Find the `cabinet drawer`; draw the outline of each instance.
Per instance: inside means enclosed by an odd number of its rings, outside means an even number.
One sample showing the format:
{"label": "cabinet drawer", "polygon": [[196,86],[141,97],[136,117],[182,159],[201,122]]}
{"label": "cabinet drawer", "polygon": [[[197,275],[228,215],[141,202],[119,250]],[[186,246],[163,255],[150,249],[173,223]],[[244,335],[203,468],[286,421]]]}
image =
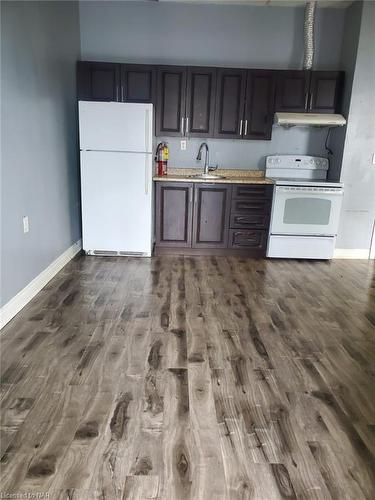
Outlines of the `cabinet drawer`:
{"label": "cabinet drawer", "polygon": [[263,199],[256,199],[250,198],[252,199],[233,199],[231,206],[231,214],[251,214],[253,215],[258,214],[267,214],[270,212],[271,204],[270,200]]}
{"label": "cabinet drawer", "polygon": [[260,214],[254,213],[256,214],[232,214],[230,220],[230,228],[245,228],[264,229],[268,229],[269,225],[269,221],[270,217],[269,214]]}
{"label": "cabinet drawer", "polygon": [[229,248],[242,248],[261,249],[265,249],[267,240],[267,231],[255,230],[245,230],[231,229],[229,232]]}
{"label": "cabinet drawer", "polygon": [[248,198],[257,199],[268,199],[272,198],[273,185],[233,185],[233,194],[232,199],[244,199]]}

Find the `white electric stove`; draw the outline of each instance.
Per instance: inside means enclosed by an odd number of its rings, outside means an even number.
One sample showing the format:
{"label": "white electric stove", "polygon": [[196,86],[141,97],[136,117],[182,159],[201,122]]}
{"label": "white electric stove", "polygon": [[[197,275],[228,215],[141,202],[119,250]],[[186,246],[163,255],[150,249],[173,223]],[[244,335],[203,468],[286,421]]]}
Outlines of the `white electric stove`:
{"label": "white electric stove", "polygon": [[328,159],[319,157],[286,155],[274,155],[266,157],[266,176],[275,180],[275,186],[268,244],[267,256],[276,258],[319,259],[331,259],[333,255],[338,227],[343,193],[343,184],[327,180],[327,173],[329,166]]}

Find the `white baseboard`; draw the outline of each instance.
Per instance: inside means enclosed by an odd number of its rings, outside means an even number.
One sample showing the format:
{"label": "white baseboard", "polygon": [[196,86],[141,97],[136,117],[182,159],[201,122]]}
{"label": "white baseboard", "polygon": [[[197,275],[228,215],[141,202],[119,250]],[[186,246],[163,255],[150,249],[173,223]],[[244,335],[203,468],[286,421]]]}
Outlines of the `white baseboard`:
{"label": "white baseboard", "polygon": [[368,249],[335,249],[334,252],[334,259],[366,259],[373,258],[375,257],[369,255],[370,253]]}
{"label": "white baseboard", "polygon": [[80,239],[65,251],[15,296],[4,305],[0,310],[0,329],[4,327],[41,289],[74,257],[82,248],[82,241]]}

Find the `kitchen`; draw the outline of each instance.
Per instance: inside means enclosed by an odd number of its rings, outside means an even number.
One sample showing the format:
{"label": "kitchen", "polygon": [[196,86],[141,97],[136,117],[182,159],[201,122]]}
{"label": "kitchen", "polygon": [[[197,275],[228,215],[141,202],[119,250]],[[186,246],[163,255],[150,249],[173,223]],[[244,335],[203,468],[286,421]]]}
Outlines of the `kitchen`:
{"label": "kitchen", "polygon": [[[169,154],[167,142],[160,142],[156,148],[157,173],[152,180],[157,181],[155,197],[156,213],[152,215],[151,154],[153,136],[181,137],[181,150],[191,137],[249,140],[272,140],[273,123],[284,127],[301,126],[325,127],[327,140],[333,126],[345,126],[346,120],[339,112],[344,76],[343,72],[307,70],[308,61],[302,71],[225,69],[221,68],[139,65],[109,63],[79,62],[78,67],[78,90],[80,126],[83,232],[83,248],[86,253],[96,255],[152,255],[154,245],[151,230],[151,220],[155,219],[156,236],[155,254],[182,252],[197,254],[209,248],[211,254],[226,254],[265,257],[269,232],[268,257],[329,259],[333,258],[343,191],[341,182],[327,181],[329,159],[304,155],[271,155],[266,157],[265,176],[259,171],[232,169],[224,170],[209,165],[209,145],[202,141],[195,162],[201,162],[204,147],[204,172],[175,168],[168,176],[167,167]],[[113,186],[128,185],[116,206],[113,200],[112,174],[114,178]],[[139,219],[133,230],[125,224],[135,222],[130,210],[145,215],[145,203],[149,212],[149,219]],[[138,205],[134,198],[137,187],[142,189]],[[139,226],[145,228],[138,247]],[[276,189],[263,187],[276,182]],[[126,228],[119,236],[118,226]],[[153,134],[154,112],[156,128]]]}
{"label": "kitchen", "polygon": [[2,2],[2,81],[4,126],[2,220],[1,380],[4,399],[0,416],[3,446],[1,494],[32,493],[57,498],[249,498],[271,500],[282,498],[373,498],[374,408],[372,400],[374,337],[373,271],[375,206],[374,130],[374,6],[371,2],[239,1]]}

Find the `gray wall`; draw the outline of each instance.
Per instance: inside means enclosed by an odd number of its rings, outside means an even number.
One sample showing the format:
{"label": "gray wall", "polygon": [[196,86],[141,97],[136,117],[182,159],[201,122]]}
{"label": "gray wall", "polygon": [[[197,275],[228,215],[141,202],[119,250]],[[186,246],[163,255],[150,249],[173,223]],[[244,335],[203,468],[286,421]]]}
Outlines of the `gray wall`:
{"label": "gray wall", "polygon": [[[301,68],[303,56],[303,7],[294,8],[245,6],[176,4],[170,3],[143,2],[80,1],[81,42],[82,58],[107,61],[184,64],[200,64],[207,65],[268,68]],[[318,69],[336,69],[340,57],[342,34],[345,17],[345,9],[317,9],[316,41],[317,39],[315,64]]]}
{"label": "gray wall", "polygon": [[[1,119],[2,134],[1,175],[2,184],[1,203],[1,304],[6,303],[64,251],[80,238],[80,226],[77,149],[77,132],[75,102],[75,61],[80,58],[79,11],[77,2],[43,2],[1,2],[1,98],[2,102]],[[30,233],[23,234],[22,218],[28,214],[30,222]]]}
{"label": "gray wall", "polygon": [[255,170],[265,168],[265,156],[272,154],[310,154],[320,156],[325,156],[325,150],[324,145],[327,131],[318,129],[296,128],[287,130],[274,126],[271,141],[246,141],[223,139],[202,139],[192,138],[187,141],[187,149],[183,151],[180,148],[180,139],[168,137],[157,137],[157,141],[165,140],[170,148],[170,167],[193,167],[202,168],[204,161],[204,154],[200,162],[195,161],[199,146],[203,140],[208,143],[210,154],[210,165],[214,166],[218,164],[220,168],[235,168]]}
{"label": "gray wall", "polygon": [[[175,4],[151,2],[140,2],[82,1],[80,5],[81,43],[82,59],[125,62],[184,64],[269,68],[301,68],[303,55],[303,8],[290,8],[272,7]],[[227,168],[233,167],[255,169],[264,167],[264,156],[276,153],[323,154],[326,131],[294,129],[287,131],[274,128],[273,141],[208,140],[211,152],[211,163]],[[344,9],[317,9],[315,69],[337,69],[339,64],[345,15]],[[170,161],[171,166],[196,166],[195,157],[200,140],[188,140],[187,151],[181,151],[179,138],[167,138],[171,150]]]}
{"label": "gray wall", "polygon": [[345,191],[337,244],[337,248],[348,249],[369,249],[375,220],[375,166],[372,161],[375,150],[375,44],[374,36],[375,16],[375,2],[366,1],[363,5],[359,40],[349,109],[347,130],[343,154],[341,178],[345,186]]}
{"label": "gray wall", "polygon": [[[361,22],[362,8],[363,2],[357,1],[350,6],[346,10],[344,32],[340,60],[340,68],[345,71],[345,80],[342,103],[342,114],[348,119],[356,60]],[[340,180],[343,155],[347,127],[332,128],[329,142],[329,146],[333,153],[330,159],[330,163],[329,178],[336,181]]]}

